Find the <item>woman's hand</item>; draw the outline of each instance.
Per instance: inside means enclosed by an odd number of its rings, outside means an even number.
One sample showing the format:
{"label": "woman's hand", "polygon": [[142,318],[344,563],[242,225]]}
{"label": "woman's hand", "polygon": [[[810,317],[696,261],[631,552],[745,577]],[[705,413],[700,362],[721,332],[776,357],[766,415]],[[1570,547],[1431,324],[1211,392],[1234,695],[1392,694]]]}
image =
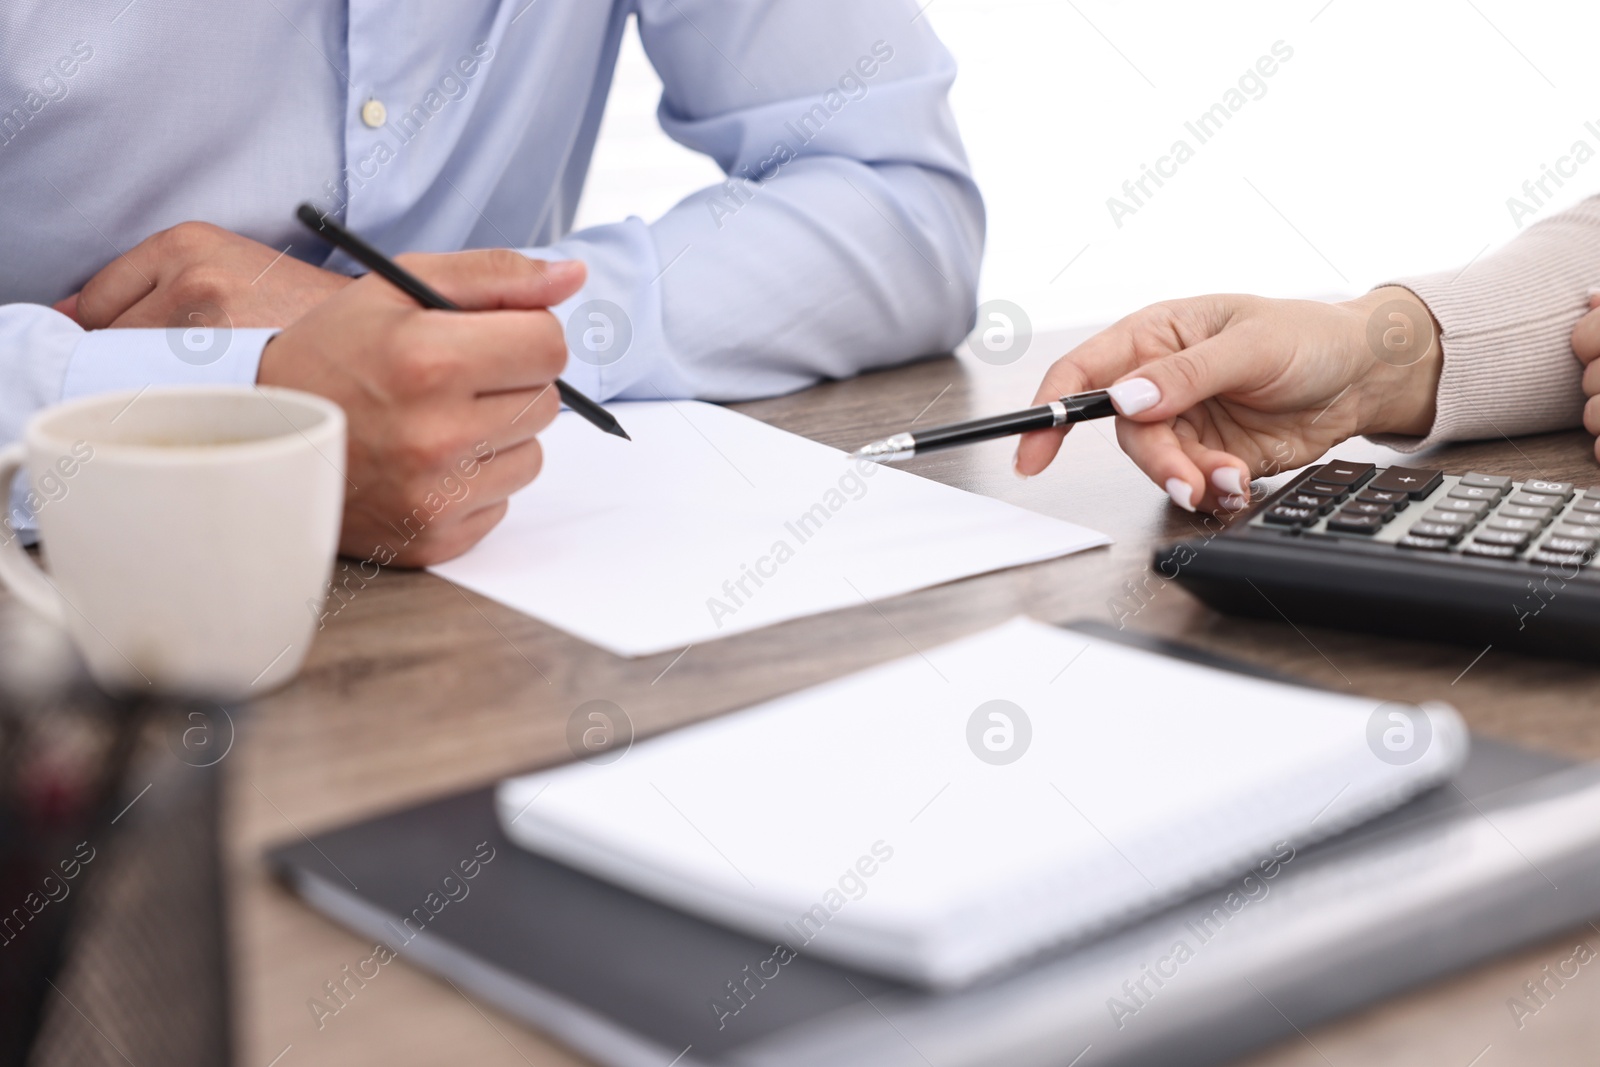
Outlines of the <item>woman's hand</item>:
{"label": "woman's hand", "polygon": [[[1156,304],[1136,312],[1055,362],[1036,396],[1036,403],[1091,389],[1109,388],[1119,412],[1118,439],[1129,456],[1183,508],[1217,505],[1236,511],[1248,502],[1250,479],[1311,463],[1340,441],[1364,433],[1426,434],[1433,422],[1441,362],[1438,328],[1426,306],[1410,291],[1392,286],[1340,305],[1221,294]],[[1041,472],[1056,455],[1066,429],[1029,433],[1020,443],[1015,466],[1024,477]],[[1587,382],[1600,391],[1600,361],[1594,362]],[[1600,318],[1591,314],[1595,347],[1600,352]],[[1591,404],[1592,429],[1600,428],[1600,401]]]}
{"label": "woman's hand", "polygon": [[[1577,324],[1572,335],[1573,352],[1586,367],[1582,381],[1583,389],[1588,399],[1584,411],[1584,425],[1588,431],[1600,437],[1600,288],[1591,290],[1589,302],[1590,310]],[[1600,460],[1600,440],[1596,441],[1596,457]]]}

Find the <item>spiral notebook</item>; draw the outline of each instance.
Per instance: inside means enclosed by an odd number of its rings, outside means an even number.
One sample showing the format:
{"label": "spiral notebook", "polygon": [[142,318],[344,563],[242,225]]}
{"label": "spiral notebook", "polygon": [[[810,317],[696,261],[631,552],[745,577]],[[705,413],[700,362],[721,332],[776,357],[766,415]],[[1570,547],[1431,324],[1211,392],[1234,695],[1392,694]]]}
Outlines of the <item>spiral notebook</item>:
{"label": "spiral notebook", "polygon": [[1453,774],[1467,759],[1469,740],[1460,718],[1444,704],[1418,707],[1311,689],[1207,667],[1090,635],[1019,618],[989,631],[638,744],[630,751],[505,781],[496,796],[502,830],[517,844],[617,886],[770,943],[788,954],[811,955],[928,988],[951,989],[1141,916],[1225,879],[1273,869],[1285,854],[1386,811]]}

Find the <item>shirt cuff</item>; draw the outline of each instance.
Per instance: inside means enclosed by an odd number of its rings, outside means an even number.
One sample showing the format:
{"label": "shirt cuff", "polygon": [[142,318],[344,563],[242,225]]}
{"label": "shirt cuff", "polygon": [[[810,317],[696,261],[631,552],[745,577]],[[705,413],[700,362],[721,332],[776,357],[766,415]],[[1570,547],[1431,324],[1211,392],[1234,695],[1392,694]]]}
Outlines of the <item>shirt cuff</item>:
{"label": "shirt cuff", "polygon": [[561,378],[596,402],[612,399],[677,399],[693,393],[678,371],[664,327],[658,252],[648,227],[635,218],[626,222],[590,228],[550,246],[520,249],[528,257],[549,261],[576,259],[586,263],[588,274],[584,287],[576,295],[550,309],[565,330],[569,359]]}
{"label": "shirt cuff", "polygon": [[[256,382],[262,351],[278,329],[240,329],[183,331],[160,329],[107,329],[82,333],[69,360],[60,399],[66,400],[108,392],[162,385],[201,384],[251,384]],[[6,528],[0,528],[0,538],[10,537],[13,530],[26,546],[37,542],[37,529],[26,501],[27,476],[20,473],[14,485],[0,488],[7,503]]]}
{"label": "shirt cuff", "polygon": [[79,341],[66,370],[62,400],[108,392],[165,385],[254,384],[263,350],[277,329],[198,329],[187,331],[172,329],[110,329],[86,332]]}

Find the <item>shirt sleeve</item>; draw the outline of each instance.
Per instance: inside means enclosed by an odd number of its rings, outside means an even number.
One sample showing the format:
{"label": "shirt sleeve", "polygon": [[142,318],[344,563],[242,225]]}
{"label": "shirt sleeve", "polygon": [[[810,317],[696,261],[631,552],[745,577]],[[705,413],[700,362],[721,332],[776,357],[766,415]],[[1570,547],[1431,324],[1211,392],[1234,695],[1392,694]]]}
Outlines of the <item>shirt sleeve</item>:
{"label": "shirt sleeve", "polygon": [[653,224],[636,218],[579,232],[529,255],[586,260],[590,273],[584,290],[555,311],[566,325],[571,358],[565,376],[574,386],[600,398],[682,396],[734,400],[780,393],[954,348],[973,325],[985,212],[948,105],[955,63],[913,6],[903,0],[817,0],[804,4],[710,0],[639,0],[641,41],[665,84],[658,119],[671,138],[716,160],[729,180],[691,195]]}
{"label": "shirt sleeve", "polygon": [[1583,368],[1570,347],[1573,327],[1588,310],[1588,290],[1600,284],[1600,197],[1593,197],[1563,213],[1536,224],[1504,247],[1460,269],[1388,282],[1409,289],[1428,305],[1441,328],[1443,363],[1434,424],[1425,438],[1391,435],[1373,436],[1374,441],[1405,452],[1449,441],[1505,437],[1580,427],[1585,399],[1581,384]]}
{"label": "shirt sleeve", "polygon": [[[105,392],[158,385],[254,383],[262,350],[276,331],[269,329],[204,330],[189,331],[150,329],[85,331],[67,316],[41,305],[0,304],[0,444],[19,440],[29,419],[38,411],[63,400]],[[20,497],[26,491],[21,478],[12,490],[6,518],[14,530],[31,532],[31,518]]]}

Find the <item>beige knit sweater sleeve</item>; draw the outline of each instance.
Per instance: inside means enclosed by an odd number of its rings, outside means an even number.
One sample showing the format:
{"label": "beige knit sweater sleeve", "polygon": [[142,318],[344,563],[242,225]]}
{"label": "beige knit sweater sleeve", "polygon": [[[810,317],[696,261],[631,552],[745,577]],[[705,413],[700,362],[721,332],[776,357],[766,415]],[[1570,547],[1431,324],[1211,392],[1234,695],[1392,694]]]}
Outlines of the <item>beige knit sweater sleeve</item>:
{"label": "beige knit sweater sleeve", "polygon": [[1588,309],[1588,289],[1600,285],[1600,199],[1599,195],[1531,227],[1508,244],[1461,269],[1388,282],[1409,289],[1428,305],[1441,327],[1443,362],[1435,422],[1425,438],[1378,434],[1373,441],[1407,452],[1449,441],[1505,437],[1580,427],[1585,399],[1581,386],[1583,368],[1571,350],[1572,328]]}

